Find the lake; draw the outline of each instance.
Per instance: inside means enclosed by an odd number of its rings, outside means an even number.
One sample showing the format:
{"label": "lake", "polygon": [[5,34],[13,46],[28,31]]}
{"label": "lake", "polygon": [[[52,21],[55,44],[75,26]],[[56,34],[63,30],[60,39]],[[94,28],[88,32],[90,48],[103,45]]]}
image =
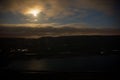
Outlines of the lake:
{"label": "lake", "polygon": [[60,72],[58,71],[67,72],[92,72],[101,71],[99,72],[108,71],[118,71],[120,66],[120,59],[119,61],[120,56],[114,55],[110,55],[108,56],[82,56],[66,57],[58,57],[42,58],[28,58],[24,59],[26,58],[17,59],[12,61],[5,67],[3,68],[5,69],[12,70],[29,71],[56,71]]}

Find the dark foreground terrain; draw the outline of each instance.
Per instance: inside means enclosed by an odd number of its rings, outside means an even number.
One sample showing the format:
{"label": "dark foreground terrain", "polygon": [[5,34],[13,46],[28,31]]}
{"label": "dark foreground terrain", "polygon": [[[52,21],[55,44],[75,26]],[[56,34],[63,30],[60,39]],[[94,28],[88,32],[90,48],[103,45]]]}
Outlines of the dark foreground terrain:
{"label": "dark foreground terrain", "polygon": [[[120,64],[120,59],[119,61],[120,55],[120,36],[68,36],[64,37],[44,37],[37,39],[32,39],[12,38],[1,38],[0,41],[0,72],[1,72],[3,76],[9,76],[13,78],[16,77],[12,75],[15,75],[22,78],[23,77],[31,77],[43,78],[43,80],[48,78],[42,76],[47,76],[51,77],[56,80],[56,76],[60,77],[59,73],[60,74],[62,75],[61,80],[63,76],[64,77],[69,80],[73,78],[75,80],[75,79],[84,78],[92,78],[96,76],[96,78],[100,78],[100,74],[101,75],[105,77],[107,76],[106,73],[109,72],[109,74],[119,72]],[[87,77],[84,76],[89,76]]]}

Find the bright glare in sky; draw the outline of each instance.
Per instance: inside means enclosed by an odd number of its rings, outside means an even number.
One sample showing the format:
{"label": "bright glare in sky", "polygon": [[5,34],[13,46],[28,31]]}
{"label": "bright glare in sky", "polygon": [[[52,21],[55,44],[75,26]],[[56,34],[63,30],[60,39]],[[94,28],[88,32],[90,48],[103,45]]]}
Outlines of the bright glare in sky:
{"label": "bright glare in sky", "polygon": [[32,14],[34,17],[38,17],[36,16],[42,11],[38,9],[32,9],[28,11],[28,14]]}

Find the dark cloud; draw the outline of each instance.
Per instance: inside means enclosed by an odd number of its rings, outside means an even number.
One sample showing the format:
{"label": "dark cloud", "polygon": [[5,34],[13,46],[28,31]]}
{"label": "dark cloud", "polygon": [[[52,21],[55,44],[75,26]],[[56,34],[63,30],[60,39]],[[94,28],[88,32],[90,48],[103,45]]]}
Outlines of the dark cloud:
{"label": "dark cloud", "polygon": [[99,11],[101,11],[105,13],[109,13],[110,14],[115,12],[115,8],[114,8],[116,4],[119,1],[117,0],[0,0],[0,10],[2,11],[6,11],[19,12],[24,14],[24,13],[27,9],[36,7],[42,9],[42,12],[48,17],[54,17],[58,16],[57,17],[73,15],[77,12],[81,11],[83,9],[93,9]]}
{"label": "dark cloud", "polygon": [[[28,9],[33,8],[37,8],[41,10],[42,11],[42,15],[44,15],[46,19],[57,18],[62,18],[66,16],[70,16],[70,18],[73,19],[71,16],[81,18],[88,15],[88,11],[91,10],[94,12],[94,11],[98,11],[106,14],[110,14],[110,15],[115,13],[118,12],[117,6],[119,5],[118,2],[120,1],[116,0],[0,0],[0,12],[8,12],[19,13],[23,15],[25,15],[25,13]],[[22,36],[29,37],[49,36],[58,36],[81,35],[120,35],[120,29],[117,29],[117,27],[113,26],[110,28],[110,26],[107,27],[103,25],[105,27],[102,27],[102,25],[100,30],[100,25],[96,26],[91,26],[85,23],[75,23],[67,24],[51,23],[47,23],[45,24],[0,24],[0,37],[18,37]],[[99,21],[99,20],[91,18],[92,21]],[[73,16],[76,14],[78,14],[78,16]],[[97,16],[96,18],[98,18]],[[97,28],[98,26],[99,28]],[[113,28],[115,29],[112,29]]]}
{"label": "dark cloud", "polygon": [[[104,29],[96,28],[97,29],[93,28],[88,28],[87,26],[83,28],[83,26],[82,28],[83,24],[81,24],[81,28],[79,27],[80,28],[76,27],[71,27],[74,25],[72,24],[70,25],[69,23],[69,25],[65,26],[67,25],[62,25],[62,28],[61,26],[59,27],[52,26],[40,27],[35,28],[33,27],[27,27],[21,26],[23,27],[19,26],[15,27],[1,26],[0,29],[0,37],[20,37],[35,38],[47,36],[64,36],[79,35],[120,35],[120,29],[114,29],[110,28],[112,29],[108,28]],[[76,25],[78,24],[73,24]],[[80,24],[79,25],[80,27]]]}

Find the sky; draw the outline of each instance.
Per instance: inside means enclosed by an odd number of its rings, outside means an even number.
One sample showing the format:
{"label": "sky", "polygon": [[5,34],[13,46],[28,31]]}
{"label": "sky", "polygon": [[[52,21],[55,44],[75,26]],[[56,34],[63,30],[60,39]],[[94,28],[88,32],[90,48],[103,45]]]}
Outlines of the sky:
{"label": "sky", "polygon": [[120,35],[120,31],[119,20],[120,9],[119,0],[0,0],[0,37],[17,37],[36,38],[46,36],[62,36],[81,35]]}

